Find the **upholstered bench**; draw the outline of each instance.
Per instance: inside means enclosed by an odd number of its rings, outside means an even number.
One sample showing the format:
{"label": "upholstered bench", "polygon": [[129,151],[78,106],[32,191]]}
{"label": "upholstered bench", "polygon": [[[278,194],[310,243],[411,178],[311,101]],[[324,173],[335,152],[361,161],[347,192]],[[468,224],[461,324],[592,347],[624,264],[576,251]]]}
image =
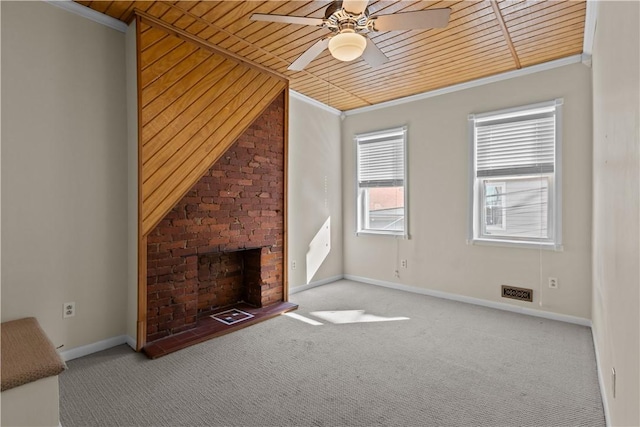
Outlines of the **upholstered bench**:
{"label": "upholstered bench", "polygon": [[39,325],[36,319],[32,317],[1,323],[1,403],[2,407],[1,422],[2,426],[59,426],[59,395],[58,376],[66,367],[53,345]]}

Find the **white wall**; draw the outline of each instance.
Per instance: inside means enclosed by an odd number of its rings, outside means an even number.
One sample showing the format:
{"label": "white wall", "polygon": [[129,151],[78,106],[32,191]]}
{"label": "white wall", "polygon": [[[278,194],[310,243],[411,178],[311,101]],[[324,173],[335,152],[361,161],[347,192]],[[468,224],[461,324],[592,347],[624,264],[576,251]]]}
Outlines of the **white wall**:
{"label": "white wall", "polygon": [[[124,34],[42,2],[2,2],[1,3],[2,121],[2,291],[2,321],[34,315],[56,346],[64,345],[64,350],[125,334],[126,317],[127,243],[127,167]],[[62,320],[63,302],[76,301],[76,317]]]}
{"label": "white wall", "polygon": [[[289,112],[288,183],[288,254],[289,260],[288,273],[290,291],[295,291],[296,287],[317,283],[327,279],[342,275],[343,263],[342,236],[342,202],[341,147],[340,132],[341,121],[338,114],[305,101],[301,96],[294,93],[290,98]],[[330,250],[326,256],[322,226],[330,217],[330,224]],[[318,237],[310,252],[310,246],[319,232]],[[296,262],[296,268],[292,269],[292,262]],[[319,268],[313,268],[314,261]]]}
{"label": "white wall", "polygon": [[[640,4],[636,2],[600,2],[599,6],[593,54],[593,126],[594,132],[593,181],[593,329],[600,370],[604,386],[604,395],[609,411],[611,426],[636,426],[640,425],[640,227],[640,54]],[[614,399],[611,368],[616,370],[616,394]]]}
{"label": "white wall", "polygon": [[[345,275],[365,278],[526,307],[589,319],[591,315],[591,125],[591,71],[580,63],[400,105],[349,115],[343,123],[343,183]],[[468,115],[556,99],[564,97],[563,144],[563,236],[564,252],[544,250],[472,245],[466,245],[467,234],[469,158]],[[411,238],[407,240],[384,236],[356,236],[354,134],[384,129],[408,124],[409,190],[409,231]],[[504,284],[534,289],[534,303],[529,303],[500,298],[500,287]],[[548,276],[558,277],[559,289],[549,289],[547,283]],[[408,259],[408,269],[400,268],[400,259]],[[394,270],[399,270],[400,278],[394,277]]]}
{"label": "white wall", "polygon": [[[6,230],[2,237],[2,321],[31,315],[37,317],[56,345],[63,345],[65,350],[126,334],[135,339],[137,288],[126,284],[137,280],[133,255],[135,247],[135,191],[130,191],[135,185],[136,152],[127,146],[127,128],[134,137],[135,117],[127,113],[136,102],[126,96],[135,85],[135,76],[125,77],[135,59],[131,48],[126,60],[125,45],[133,46],[135,32],[130,28],[127,35],[44,3],[36,2],[2,2],[2,60],[3,66],[2,123],[2,227]],[[339,115],[293,96],[290,100],[289,147],[289,259],[296,262],[295,271],[288,265],[290,289],[342,276],[342,190]],[[311,251],[320,255],[319,267],[310,274],[307,264],[311,242],[330,217],[330,250],[325,258],[322,251]],[[62,320],[62,303],[75,300],[78,314],[73,318]]]}

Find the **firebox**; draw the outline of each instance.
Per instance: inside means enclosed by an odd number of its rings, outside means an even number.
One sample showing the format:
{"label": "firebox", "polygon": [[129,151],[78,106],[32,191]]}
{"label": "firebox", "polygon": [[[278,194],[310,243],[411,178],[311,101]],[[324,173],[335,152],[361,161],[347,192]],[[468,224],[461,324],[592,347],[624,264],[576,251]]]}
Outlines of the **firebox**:
{"label": "firebox", "polygon": [[243,302],[255,307],[262,307],[261,292],[261,259],[263,251],[268,253],[268,248],[249,249],[198,255],[198,318],[211,315],[222,308]]}

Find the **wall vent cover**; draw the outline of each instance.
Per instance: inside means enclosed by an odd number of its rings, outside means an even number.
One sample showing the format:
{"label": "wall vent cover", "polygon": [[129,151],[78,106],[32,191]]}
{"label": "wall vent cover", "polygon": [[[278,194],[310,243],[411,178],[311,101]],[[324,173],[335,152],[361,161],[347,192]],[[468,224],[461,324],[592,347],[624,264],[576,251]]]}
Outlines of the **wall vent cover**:
{"label": "wall vent cover", "polygon": [[502,285],[502,297],[524,301],[532,302],[532,289],[522,288],[510,286]]}

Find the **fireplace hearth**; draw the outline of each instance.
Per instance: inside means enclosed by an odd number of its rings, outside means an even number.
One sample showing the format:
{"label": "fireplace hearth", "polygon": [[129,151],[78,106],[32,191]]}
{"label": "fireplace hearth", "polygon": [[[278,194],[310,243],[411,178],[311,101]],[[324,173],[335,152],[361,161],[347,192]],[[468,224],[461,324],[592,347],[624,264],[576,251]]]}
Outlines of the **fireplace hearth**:
{"label": "fireplace hearth", "polygon": [[235,311],[243,312],[251,316],[253,316],[242,321],[229,324],[220,321],[210,316],[203,317],[198,320],[197,326],[189,330],[160,339],[146,345],[143,350],[149,358],[154,359],[174,352],[182,349],[244,328],[280,315],[297,309],[298,305],[288,302],[280,302],[265,307],[259,308],[253,307],[242,303],[235,305],[233,309],[229,309],[223,310],[223,317],[229,317],[227,313]]}

